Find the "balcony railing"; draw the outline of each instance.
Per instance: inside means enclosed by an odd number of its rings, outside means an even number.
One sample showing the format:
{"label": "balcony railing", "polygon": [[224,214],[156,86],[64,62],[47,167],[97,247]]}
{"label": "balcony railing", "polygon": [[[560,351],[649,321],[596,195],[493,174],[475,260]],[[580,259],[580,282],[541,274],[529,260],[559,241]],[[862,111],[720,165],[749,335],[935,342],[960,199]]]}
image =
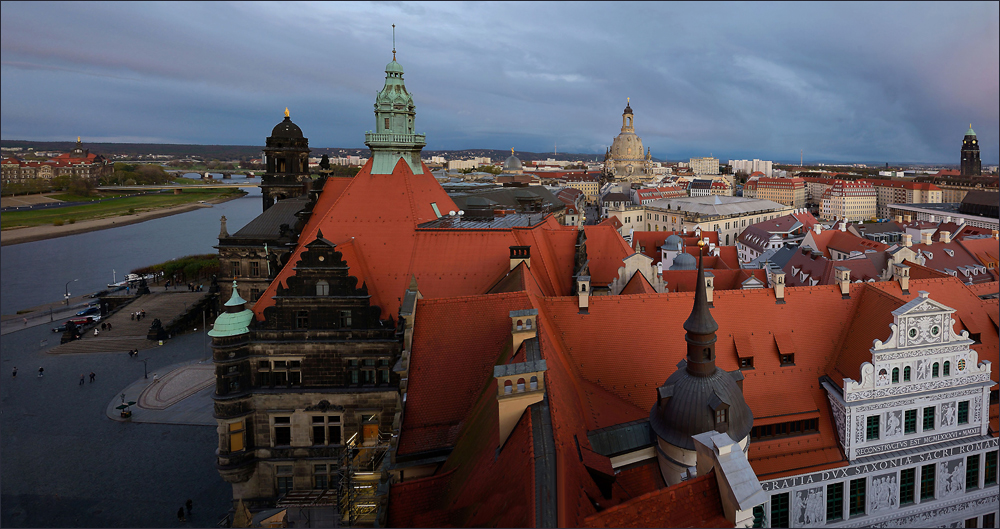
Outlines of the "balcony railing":
{"label": "balcony railing", "polygon": [[425,144],[425,134],[406,134],[384,133],[377,133],[367,132],[365,135],[365,143],[410,143]]}

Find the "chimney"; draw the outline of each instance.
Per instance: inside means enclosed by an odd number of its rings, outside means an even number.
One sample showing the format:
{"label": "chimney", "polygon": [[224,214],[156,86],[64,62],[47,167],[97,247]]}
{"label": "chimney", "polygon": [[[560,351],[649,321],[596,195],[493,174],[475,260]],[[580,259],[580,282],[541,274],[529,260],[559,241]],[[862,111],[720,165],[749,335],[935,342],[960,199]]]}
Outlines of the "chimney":
{"label": "chimney", "polygon": [[822,231],[822,225],[818,223],[814,225],[814,233],[816,234],[820,234]]}
{"label": "chimney", "polygon": [[946,244],[951,242],[951,233],[948,231],[940,231],[939,234],[939,242],[944,243]]}
{"label": "chimney", "polygon": [[784,296],[785,280],[785,272],[780,269],[776,269],[771,276],[776,300],[776,304],[785,304]]}
{"label": "chimney", "polygon": [[912,235],[910,234],[903,234],[903,246],[906,247],[911,247],[912,245]]}
{"label": "chimney", "polygon": [[932,243],[932,232],[921,232],[921,244],[927,245],[931,245]]}
{"label": "chimney", "polygon": [[705,277],[706,297],[708,304],[709,308],[714,308],[713,302],[714,280],[714,274],[709,271],[705,271]]}
{"label": "chimney", "polygon": [[547,369],[546,360],[542,359],[514,364],[503,364],[494,367],[494,377],[497,382],[497,394],[499,417],[498,448],[502,447],[519,420],[528,406],[543,401],[545,394],[544,373]]}
{"label": "chimney", "polygon": [[842,295],[842,299],[850,299],[850,282],[851,270],[845,267],[839,266],[835,268],[835,275],[838,286],[839,285]]}
{"label": "chimney", "polygon": [[929,215],[928,220],[932,223],[936,222],[936,218],[935,215]]}
{"label": "chimney", "polygon": [[530,267],[530,246],[509,246],[510,254],[510,271],[515,268],[523,261],[529,269]]}
{"label": "chimney", "polygon": [[910,267],[901,263],[894,263],[892,266],[893,279],[897,280],[904,295],[909,295],[908,286]]}
{"label": "chimney", "polygon": [[847,220],[845,219],[839,224],[839,228],[841,232],[846,232],[847,230]]}
{"label": "chimney", "polygon": [[524,340],[535,338],[537,334],[537,321],[538,309],[529,309],[525,310],[510,311],[512,340],[511,355],[514,355]]}
{"label": "chimney", "polygon": [[896,223],[901,224],[902,224],[903,220],[903,219],[902,215],[896,215],[894,219]]}
{"label": "chimney", "polygon": [[1000,239],[1000,230],[998,230],[994,229],[993,231],[992,229],[992,235],[995,240]]}
{"label": "chimney", "polygon": [[964,217],[959,217],[956,221],[956,222],[959,226],[963,226],[965,224],[966,220]]}
{"label": "chimney", "polygon": [[577,277],[577,287],[579,311],[582,314],[588,313],[589,309],[590,279],[590,275]]}
{"label": "chimney", "polygon": [[951,223],[953,219],[952,218],[951,216],[945,216],[944,221],[946,223]]}

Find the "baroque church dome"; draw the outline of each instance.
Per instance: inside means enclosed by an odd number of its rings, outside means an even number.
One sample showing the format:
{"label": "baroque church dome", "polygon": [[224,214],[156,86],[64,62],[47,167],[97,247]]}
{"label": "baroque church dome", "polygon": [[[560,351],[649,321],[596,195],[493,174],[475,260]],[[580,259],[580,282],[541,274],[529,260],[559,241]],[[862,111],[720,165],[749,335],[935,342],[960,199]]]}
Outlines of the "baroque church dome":
{"label": "baroque church dome", "polygon": [[302,138],[303,134],[300,128],[290,120],[288,109],[286,107],[284,120],[275,126],[272,130],[271,137],[280,138]]}
{"label": "baroque church dome", "polygon": [[503,165],[502,169],[504,173],[513,172],[521,172],[523,169],[522,162],[514,155],[512,150],[511,156],[506,159]]}
{"label": "baroque church dome", "polygon": [[606,169],[614,175],[626,178],[633,175],[650,175],[651,172],[641,138],[635,133],[633,120],[634,116],[629,101],[623,112],[621,133],[613,140],[606,163]]}

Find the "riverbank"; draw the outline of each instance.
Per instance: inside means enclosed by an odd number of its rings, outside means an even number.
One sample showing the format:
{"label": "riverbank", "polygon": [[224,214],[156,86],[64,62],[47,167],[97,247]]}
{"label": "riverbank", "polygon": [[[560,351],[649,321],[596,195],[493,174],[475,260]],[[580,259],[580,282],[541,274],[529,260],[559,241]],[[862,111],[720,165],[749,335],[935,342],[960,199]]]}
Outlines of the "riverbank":
{"label": "riverbank", "polygon": [[242,197],[244,194],[234,193],[206,201],[206,203],[198,203],[139,212],[134,214],[104,218],[78,221],[73,224],[65,224],[61,226],[49,225],[6,229],[0,232],[0,246],[5,246],[56,238],[118,227],[183,213],[197,209],[211,207],[211,204],[217,204]]}

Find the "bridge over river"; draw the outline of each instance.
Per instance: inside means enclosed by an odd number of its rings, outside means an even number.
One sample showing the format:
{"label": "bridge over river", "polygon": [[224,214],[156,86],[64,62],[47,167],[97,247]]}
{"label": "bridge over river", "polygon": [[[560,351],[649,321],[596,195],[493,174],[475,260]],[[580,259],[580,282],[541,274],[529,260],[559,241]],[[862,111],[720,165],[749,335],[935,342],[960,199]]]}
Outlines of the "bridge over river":
{"label": "bridge over river", "polygon": [[175,184],[153,185],[136,185],[130,186],[124,185],[120,186],[110,185],[100,186],[96,188],[101,191],[142,191],[165,190],[174,190],[175,194],[179,194],[186,189],[190,190],[201,189],[229,189],[253,187],[259,187],[259,181],[244,181],[239,183],[226,183],[222,182],[216,183],[194,184]]}

